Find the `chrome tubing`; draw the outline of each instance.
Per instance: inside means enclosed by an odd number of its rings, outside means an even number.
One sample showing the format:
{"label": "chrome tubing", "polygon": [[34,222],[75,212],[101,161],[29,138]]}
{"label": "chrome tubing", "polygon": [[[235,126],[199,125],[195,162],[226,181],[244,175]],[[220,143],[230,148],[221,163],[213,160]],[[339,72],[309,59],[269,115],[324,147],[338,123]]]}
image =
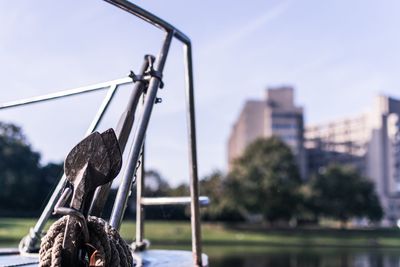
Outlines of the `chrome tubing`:
{"label": "chrome tubing", "polygon": [[[110,218],[110,225],[119,230],[127,204],[137,166],[138,161],[144,140],[145,133],[147,128],[153,107],[155,103],[157,92],[161,82],[159,78],[153,76],[150,80],[148,90],[146,94],[145,100],[141,116],[139,119],[137,131],[135,133],[131,150],[128,157],[128,161],[123,178],[119,187]],[[159,73],[162,73],[169,50],[174,32],[169,32],[166,36],[162,47],[156,60],[155,71]]]}
{"label": "chrome tubing", "polygon": [[199,207],[199,199],[197,160],[196,134],[195,119],[194,97],[193,74],[192,48],[190,39],[183,33],[167,22],[149,12],[126,0],[104,0],[146,21],[147,22],[168,32],[173,32],[173,35],[184,44],[185,68],[186,92],[187,117],[189,140],[189,148],[190,180],[190,188],[192,201],[191,210],[192,236],[193,236],[192,245],[193,255],[196,266],[202,266],[201,236]]}
{"label": "chrome tubing", "polygon": [[[140,99],[145,89],[145,81],[136,81],[132,92],[126,108],[121,116],[116,128],[116,133],[120,148],[121,152],[124,153],[131,131],[135,118],[135,113]],[[112,181],[96,189],[89,211],[90,215],[99,217],[102,215],[102,211],[107,200],[112,183]],[[144,61],[141,67],[140,71],[139,76],[144,77],[145,73],[148,68],[153,57],[149,56],[145,56]]]}
{"label": "chrome tubing", "polygon": [[[191,197],[142,197],[140,203],[141,205],[146,206],[163,206],[172,205],[176,206],[177,205],[181,205],[183,206],[191,204]],[[200,206],[207,206],[211,203],[210,202],[209,198],[205,196],[200,196],[199,198],[199,202]],[[138,177],[138,185],[139,183],[139,175]]]}
{"label": "chrome tubing", "polygon": [[139,249],[144,247],[144,212],[144,208],[141,202],[141,201],[143,197],[145,182],[144,183],[145,175],[145,164],[144,160],[145,156],[145,146],[143,143],[143,147],[142,152],[140,157],[141,163],[141,165],[138,171],[137,176],[137,186],[136,193],[137,191],[136,200],[136,231],[135,248]]}
{"label": "chrome tubing", "polygon": [[184,46],[185,64],[186,97],[187,115],[187,122],[189,149],[189,161],[190,183],[191,205],[191,215],[192,237],[192,248],[194,261],[197,266],[202,266],[201,230],[200,223],[199,198],[199,190],[197,156],[197,149],[195,117],[194,87],[193,82],[193,69],[191,44],[189,43]]}
{"label": "chrome tubing", "polygon": [[60,91],[55,93],[46,94],[46,95],[32,97],[14,101],[12,101],[0,104],[0,110],[24,105],[42,102],[70,96],[77,95],[85,93],[99,90],[103,90],[114,85],[121,85],[125,84],[132,83],[132,79],[129,77],[125,77],[127,78],[123,78],[110,81],[96,84],[87,86],[80,87],[72,89]]}
{"label": "chrome tubing", "polygon": [[151,13],[130,2],[126,0],[103,0],[118,7],[138,17],[151,24],[168,32],[173,32],[174,37],[184,43],[190,43],[190,39],[182,32],[167,22]]}
{"label": "chrome tubing", "polygon": [[110,103],[116,92],[118,85],[114,84],[115,85],[111,85],[99,109],[91,123],[86,133],[86,136],[90,134],[91,133],[96,129],[100,122],[104,114],[105,110],[107,110],[108,107]]}

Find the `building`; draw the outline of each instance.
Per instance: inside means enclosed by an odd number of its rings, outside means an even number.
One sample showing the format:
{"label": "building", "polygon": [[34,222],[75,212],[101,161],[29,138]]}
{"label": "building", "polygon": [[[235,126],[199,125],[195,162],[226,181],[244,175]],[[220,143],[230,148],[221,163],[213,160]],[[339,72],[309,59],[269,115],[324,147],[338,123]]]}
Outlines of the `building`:
{"label": "building", "polygon": [[306,162],[303,133],[304,133],[303,116],[303,108],[295,105],[294,100],[294,91],[292,87],[278,87],[276,88],[268,88],[266,92],[266,96],[264,100],[250,100],[246,102],[237,120],[234,124],[228,142],[228,160],[229,168],[231,168],[233,160],[241,155],[249,144],[259,137],[266,137],[277,136],[291,148],[296,158],[302,178],[306,178]]}
{"label": "building", "polygon": [[307,168],[311,174],[321,172],[326,166],[334,163],[339,164],[350,164],[359,170],[362,174],[366,175],[366,164],[365,157],[367,150],[369,122],[367,114],[364,114],[356,117],[343,119],[317,125],[310,126],[306,126],[305,135],[305,144],[308,160],[308,164]]}
{"label": "building", "polygon": [[233,125],[228,144],[228,158],[229,168],[231,168],[233,160],[241,155],[249,144],[259,137],[278,136],[291,148],[295,155],[303,179],[307,179],[309,175],[321,172],[330,164],[344,164],[353,166],[374,182],[377,193],[385,212],[384,223],[393,224],[400,222],[400,100],[385,96],[377,96],[374,107],[367,112],[356,116],[309,126],[304,130],[303,123],[303,108],[295,105],[294,100],[294,90],[290,87],[267,88],[265,100],[250,100],[246,102],[237,120]]}
{"label": "building", "polygon": [[368,112],[357,117],[338,120],[318,125],[308,126],[305,131],[305,146],[307,150],[308,160],[308,169],[309,173],[318,173],[326,166],[333,163],[345,164],[349,164],[357,168],[360,172],[373,181],[382,206],[385,212],[385,222],[389,224],[395,224],[400,218],[400,100],[385,96],[378,96],[374,108]]}

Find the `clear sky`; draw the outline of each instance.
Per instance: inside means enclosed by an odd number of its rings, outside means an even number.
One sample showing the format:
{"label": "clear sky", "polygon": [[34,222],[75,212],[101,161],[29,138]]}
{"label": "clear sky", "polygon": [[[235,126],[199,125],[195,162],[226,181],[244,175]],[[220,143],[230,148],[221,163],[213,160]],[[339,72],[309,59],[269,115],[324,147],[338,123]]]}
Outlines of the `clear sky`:
{"label": "clear sky", "polygon": [[[232,125],[247,98],[263,98],[266,86],[289,85],[295,86],[297,103],[304,106],[306,124],[320,122],[359,113],[371,107],[375,95],[381,93],[400,97],[400,15],[400,2],[396,0],[335,0],[329,1],[307,0],[299,1],[267,0],[239,1],[235,0],[203,1],[172,0],[166,1],[143,0],[134,2],[158,15],[179,28],[191,38],[193,43],[200,175],[204,176],[213,170],[226,168],[226,143]],[[157,54],[163,37],[161,32],[126,13],[100,0],[73,1],[67,0],[21,0],[17,1],[0,1],[0,102],[46,93],[123,77],[131,70],[138,71],[145,53]],[[174,42],[165,70],[165,89],[159,93],[164,103],[155,107],[147,141],[148,149],[147,165],[158,169],[173,184],[187,180],[186,139],[182,50],[179,42]],[[96,93],[85,96],[8,111],[0,111],[0,120],[15,122],[23,127],[34,148],[43,153],[43,161],[56,160],[61,161],[73,145],[81,139],[104,93]],[[131,87],[122,88],[101,128],[115,127]]]}

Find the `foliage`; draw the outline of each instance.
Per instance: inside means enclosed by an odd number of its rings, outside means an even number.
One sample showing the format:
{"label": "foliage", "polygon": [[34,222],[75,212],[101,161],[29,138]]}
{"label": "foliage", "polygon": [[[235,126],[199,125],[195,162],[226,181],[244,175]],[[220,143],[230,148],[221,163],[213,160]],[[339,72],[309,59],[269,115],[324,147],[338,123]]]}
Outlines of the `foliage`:
{"label": "foliage", "polygon": [[295,216],[300,201],[299,188],[301,181],[298,169],[296,165],[294,157],[289,147],[277,137],[272,137],[268,139],[258,139],[248,146],[243,155],[234,162],[232,171],[227,178],[227,185],[229,189],[228,197],[233,201],[238,208],[249,214],[262,213],[263,217],[270,222],[281,221],[288,221]]}
{"label": "foliage", "polygon": [[188,185],[185,183],[183,183],[175,187],[170,188],[169,192],[168,193],[169,196],[174,196],[178,197],[182,196],[186,196],[190,194],[190,190]]}
{"label": "foliage", "polygon": [[313,190],[310,183],[306,182],[301,185],[299,189],[299,198],[298,209],[296,215],[297,222],[297,226],[312,225],[317,225],[319,222],[319,209],[315,202],[314,204],[313,194]]}
{"label": "foliage", "polygon": [[358,217],[368,217],[370,220],[375,221],[382,219],[383,213],[379,200],[374,190],[374,184],[359,174],[356,170],[349,167],[333,165],[327,168],[324,172],[313,179],[312,184],[313,195],[312,199],[320,213],[325,216],[340,220],[344,223],[351,218]]}
{"label": "foliage", "polygon": [[[211,204],[202,210],[203,219],[214,221],[239,221],[245,218],[249,219],[253,214],[262,214],[263,218],[269,222],[286,221],[295,218],[308,222],[317,222],[320,216],[330,217],[345,222],[351,218],[358,217],[366,217],[375,222],[382,218],[383,212],[374,189],[374,185],[354,170],[346,167],[334,166],[328,167],[325,172],[315,177],[307,184],[302,184],[294,157],[289,147],[277,138],[273,137],[268,139],[259,139],[248,146],[243,155],[234,162],[232,170],[227,176],[217,170],[200,180],[200,194],[210,197]],[[33,215],[39,212],[55,183],[62,173],[62,164],[49,163],[43,167],[40,163],[40,154],[34,151],[20,128],[14,125],[0,122],[0,215]],[[172,188],[165,179],[155,170],[148,170],[146,174],[144,196],[149,197],[172,196],[189,196],[189,187],[185,183]],[[161,219],[159,218],[187,219],[190,213],[188,207],[165,206],[167,207],[146,207],[146,218]]]}
{"label": "foliage", "polygon": [[161,175],[158,171],[151,169],[152,170],[147,170],[145,173],[145,179],[144,196],[149,197],[158,196],[156,197],[167,196],[170,189],[170,187],[168,183]]}
{"label": "foliage", "polygon": [[[145,178],[144,197],[162,197],[171,196],[173,191],[177,191],[172,189],[168,183],[157,170],[151,169],[145,172]],[[168,205],[164,206],[145,206],[145,215],[146,219],[158,220],[173,219],[179,220],[188,219],[190,215],[190,212],[186,211],[185,206]],[[179,196],[186,196],[187,194],[182,192]],[[184,190],[185,189],[179,186],[177,190],[180,189]]]}
{"label": "foliage", "polygon": [[34,212],[39,210],[55,181],[58,177],[53,174],[59,175],[62,169],[62,165],[51,163],[44,167],[40,167],[40,154],[32,150],[21,129],[15,125],[0,122],[0,210],[2,213],[13,212]]}
{"label": "foliage", "polygon": [[203,219],[213,221],[242,221],[243,217],[240,213],[235,204],[229,197],[227,190],[228,186],[224,176],[220,171],[215,171],[207,176],[203,178],[200,182],[200,194],[206,196],[210,198],[210,205],[202,210]]}

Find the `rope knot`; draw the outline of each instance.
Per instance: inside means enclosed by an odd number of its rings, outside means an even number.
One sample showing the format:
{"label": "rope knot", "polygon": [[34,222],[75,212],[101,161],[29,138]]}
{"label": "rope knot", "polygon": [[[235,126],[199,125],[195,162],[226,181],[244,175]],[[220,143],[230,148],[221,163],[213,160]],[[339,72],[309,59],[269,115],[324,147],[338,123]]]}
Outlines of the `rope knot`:
{"label": "rope knot", "polygon": [[[87,266],[92,266],[129,267],[133,266],[133,260],[130,248],[115,229],[102,219],[93,216],[89,216],[87,222],[90,238],[88,243],[83,243],[81,226],[77,222],[71,229],[70,235],[80,246],[87,254]],[[60,217],[60,219],[53,223],[46,235],[43,237],[39,253],[40,267],[57,267],[61,266],[62,254],[62,247],[65,229],[67,222],[67,216]]]}

